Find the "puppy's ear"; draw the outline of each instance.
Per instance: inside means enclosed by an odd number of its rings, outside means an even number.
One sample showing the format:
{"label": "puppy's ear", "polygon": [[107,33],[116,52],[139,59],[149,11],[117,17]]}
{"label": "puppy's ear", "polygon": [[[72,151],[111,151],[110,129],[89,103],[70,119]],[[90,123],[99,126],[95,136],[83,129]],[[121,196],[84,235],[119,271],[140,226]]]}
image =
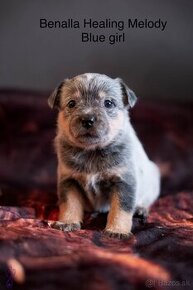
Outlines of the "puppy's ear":
{"label": "puppy's ear", "polygon": [[130,107],[132,108],[135,104],[137,100],[137,97],[133,91],[126,85],[122,79],[118,78],[116,79],[119,81],[121,88],[124,99],[124,103],[125,105]]}
{"label": "puppy's ear", "polygon": [[48,99],[48,104],[51,108],[55,108],[60,109],[60,100],[62,88],[65,84],[66,80],[64,80],[59,86],[55,88],[55,89],[51,94]]}

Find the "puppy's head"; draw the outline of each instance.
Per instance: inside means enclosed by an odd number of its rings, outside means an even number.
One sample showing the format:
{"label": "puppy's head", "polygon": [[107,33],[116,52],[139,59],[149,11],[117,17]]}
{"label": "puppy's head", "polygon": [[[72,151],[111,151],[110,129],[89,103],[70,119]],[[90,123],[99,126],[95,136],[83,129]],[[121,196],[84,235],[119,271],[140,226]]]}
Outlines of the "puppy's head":
{"label": "puppy's head", "polygon": [[55,107],[59,109],[58,126],[59,130],[58,132],[64,136],[68,142],[75,146],[87,149],[97,147],[103,147],[113,142],[123,131],[125,127],[125,123],[128,122],[128,108],[133,107],[137,99],[133,91],[130,90],[120,78],[114,79],[104,75],[93,73],[82,74],[71,79],[64,80],[55,90],[49,98],[48,102],[51,108]]}

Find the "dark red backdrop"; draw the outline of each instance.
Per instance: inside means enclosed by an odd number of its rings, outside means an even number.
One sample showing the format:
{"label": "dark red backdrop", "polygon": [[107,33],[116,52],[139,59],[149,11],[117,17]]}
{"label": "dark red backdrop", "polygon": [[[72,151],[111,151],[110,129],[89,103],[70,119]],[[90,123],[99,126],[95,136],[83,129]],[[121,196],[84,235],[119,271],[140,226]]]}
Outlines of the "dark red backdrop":
{"label": "dark red backdrop", "polygon": [[1,233],[0,240],[1,284],[6,283],[5,265],[12,256],[21,263],[26,274],[25,284],[20,285],[16,283],[17,276],[13,277],[15,289],[80,289],[168,289],[166,285],[173,289],[186,289],[192,289],[193,285],[192,275],[193,271],[193,134],[193,104],[176,104],[168,103],[156,104],[139,101],[135,108],[131,113],[132,122],[150,157],[159,164],[163,176],[161,197],[152,208],[147,224],[143,226],[135,219],[133,228],[134,238],[128,241],[121,241],[104,236],[102,230],[105,224],[106,216],[102,214],[96,218],[86,215],[83,230],[73,233],[64,233],[50,228],[44,220],[55,220],[57,215],[56,196],[56,159],[52,143],[55,134],[56,112],[50,110],[47,105],[46,94],[15,91],[0,91],[0,98],[0,221]]}

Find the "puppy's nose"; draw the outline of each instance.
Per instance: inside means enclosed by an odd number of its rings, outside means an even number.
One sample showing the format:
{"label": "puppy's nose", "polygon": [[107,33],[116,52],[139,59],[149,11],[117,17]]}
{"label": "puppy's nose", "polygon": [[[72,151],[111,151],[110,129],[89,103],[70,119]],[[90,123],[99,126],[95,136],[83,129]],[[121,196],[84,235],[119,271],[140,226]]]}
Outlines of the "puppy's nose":
{"label": "puppy's nose", "polygon": [[81,118],[82,126],[86,129],[91,129],[89,128],[93,127],[94,123],[96,120],[97,119],[93,116],[86,116]]}

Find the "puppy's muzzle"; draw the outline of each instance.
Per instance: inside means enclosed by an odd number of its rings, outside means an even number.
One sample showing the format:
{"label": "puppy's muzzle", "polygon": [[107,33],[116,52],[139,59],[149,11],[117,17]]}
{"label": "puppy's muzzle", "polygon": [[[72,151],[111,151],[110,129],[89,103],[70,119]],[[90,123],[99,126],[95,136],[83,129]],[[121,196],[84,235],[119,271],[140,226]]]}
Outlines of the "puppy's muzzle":
{"label": "puppy's muzzle", "polygon": [[82,126],[83,128],[88,130],[93,127],[95,122],[96,122],[96,117],[92,115],[84,115],[86,116],[82,116],[80,121],[81,121]]}

